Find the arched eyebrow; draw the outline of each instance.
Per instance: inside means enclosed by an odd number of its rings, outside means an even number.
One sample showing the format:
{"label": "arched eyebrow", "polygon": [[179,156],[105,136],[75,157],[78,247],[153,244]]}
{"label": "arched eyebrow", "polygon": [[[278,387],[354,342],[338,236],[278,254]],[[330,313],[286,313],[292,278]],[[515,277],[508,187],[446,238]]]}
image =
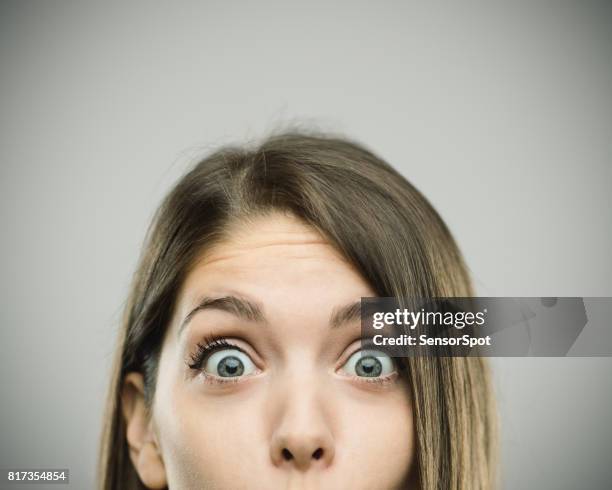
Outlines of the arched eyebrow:
{"label": "arched eyebrow", "polygon": [[[265,323],[266,319],[260,304],[244,298],[229,295],[221,297],[203,297],[193,309],[186,316],[179,327],[178,336],[190,321],[198,312],[206,310],[213,310],[224,311],[246,321],[258,323]],[[361,317],[361,301],[356,301],[334,309],[330,317],[329,326],[333,329],[340,327],[360,319]]]}
{"label": "arched eyebrow", "polygon": [[340,327],[352,322],[356,321],[361,319],[361,301],[357,301],[335,309],[332,313],[329,324],[332,329]]}
{"label": "arched eyebrow", "polygon": [[234,296],[224,296],[222,297],[203,297],[199,302],[197,306],[190,311],[180,325],[178,334],[180,334],[193,317],[198,312],[206,310],[213,310],[224,311],[244,320],[258,323],[265,322],[265,318],[263,310],[259,304],[246,299]]}

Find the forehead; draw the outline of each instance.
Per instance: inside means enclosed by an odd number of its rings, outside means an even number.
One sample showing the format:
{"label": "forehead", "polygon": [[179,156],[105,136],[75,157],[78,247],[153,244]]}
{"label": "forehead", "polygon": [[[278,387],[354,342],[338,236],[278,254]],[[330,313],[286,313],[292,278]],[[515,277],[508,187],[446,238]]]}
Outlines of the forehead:
{"label": "forehead", "polygon": [[374,295],[368,284],[358,272],[317,230],[293,216],[279,213],[259,217],[233,224],[227,231],[226,239],[204,252],[186,278],[178,301],[184,305],[193,304],[203,295],[239,294],[264,303],[273,302],[278,308],[285,304],[292,304],[297,300],[312,307],[323,307],[329,303],[358,299],[362,296]]}
{"label": "forehead", "polygon": [[266,256],[275,257],[279,254],[282,256],[299,257],[303,254],[313,258],[344,260],[317,230],[293,216],[279,213],[256,217],[249,220],[236,222],[229,227],[226,234],[227,238],[204,253],[199,262],[200,267],[234,259],[238,260],[255,256],[262,257]]}

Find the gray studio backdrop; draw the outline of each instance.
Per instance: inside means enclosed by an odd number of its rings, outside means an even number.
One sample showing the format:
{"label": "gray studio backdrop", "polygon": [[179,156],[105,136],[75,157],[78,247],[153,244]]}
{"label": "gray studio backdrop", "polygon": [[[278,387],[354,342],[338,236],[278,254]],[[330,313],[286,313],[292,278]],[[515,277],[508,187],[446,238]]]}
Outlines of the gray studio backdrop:
{"label": "gray studio backdrop", "polygon": [[[69,467],[73,488],[92,488],[101,410],[121,308],[147,225],[160,198],[195,159],[221,144],[251,140],[289,123],[341,132],[366,143],[402,171],[433,202],[457,238],[482,296],[612,296],[612,10],[609,2],[456,2],[438,6],[400,2],[205,2],[160,4],[125,2],[4,1],[0,3],[0,211],[1,227],[0,256],[0,467]],[[612,481],[612,359],[605,358],[494,359],[496,387],[502,422],[502,477],[505,489],[603,489]]]}

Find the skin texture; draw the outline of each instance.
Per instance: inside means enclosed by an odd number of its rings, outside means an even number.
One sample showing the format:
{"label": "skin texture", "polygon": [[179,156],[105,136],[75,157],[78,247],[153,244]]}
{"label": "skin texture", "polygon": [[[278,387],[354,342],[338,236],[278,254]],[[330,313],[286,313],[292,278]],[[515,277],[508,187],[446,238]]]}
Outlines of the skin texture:
{"label": "skin texture", "polygon": [[[124,382],[123,407],[131,458],[142,480],[149,488],[192,489],[404,489],[411,478],[414,449],[413,414],[408,386],[390,358],[380,360],[387,368],[378,379],[361,376],[346,361],[360,349],[360,323],[358,317],[340,326],[330,326],[330,316],[342,306],[376,294],[356,270],[312,228],[286,214],[272,214],[234,225],[229,231],[229,238],[205,253],[188,275],[180,291],[173,318],[162,346],[152,417],[145,412],[141,374],[129,373]],[[230,378],[206,372],[210,362],[201,369],[190,368],[200,343],[217,336],[242,349],[247,356],[243,376]],[[266,318],[259,321],[247,320],[223,309],[209,308],[200,310],[181,328],[185,318],[204,297],[216,298],[232,296],[258,304]],[[216,360],[228,355],[246,359],[233,351],[217,351]]]}

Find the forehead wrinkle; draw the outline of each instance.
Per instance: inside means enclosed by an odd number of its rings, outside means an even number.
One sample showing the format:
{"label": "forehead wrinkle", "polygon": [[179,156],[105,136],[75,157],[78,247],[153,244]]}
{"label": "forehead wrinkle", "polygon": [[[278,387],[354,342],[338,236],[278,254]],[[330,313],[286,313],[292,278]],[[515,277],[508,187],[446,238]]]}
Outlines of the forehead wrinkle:
{"label": "forehead wrinkle", "polygon": [[[265,243],[256,243],[250,244],[242,242],[229,242],[225,244],[220,244],[210,250],[200,261],[200,266],[234,258],[256,251],[261,251],[268,248],[279,247],[285,247],[292,252],[288,257],[299,259],[320,258],[321,249],[316,251],[320,253],[314,253],[314,249],[312,254],[304,253],[304,250],[290,250],[297,247],[304,247],[315,246],[315,248],[323,247],[327,250],[331,249],[335,258],[341,258],[337,253],[332,245],[322,239],[317,240],[297,241],[272,241]],[[299,253],[299,255],[294,255],[294,253]]]}

